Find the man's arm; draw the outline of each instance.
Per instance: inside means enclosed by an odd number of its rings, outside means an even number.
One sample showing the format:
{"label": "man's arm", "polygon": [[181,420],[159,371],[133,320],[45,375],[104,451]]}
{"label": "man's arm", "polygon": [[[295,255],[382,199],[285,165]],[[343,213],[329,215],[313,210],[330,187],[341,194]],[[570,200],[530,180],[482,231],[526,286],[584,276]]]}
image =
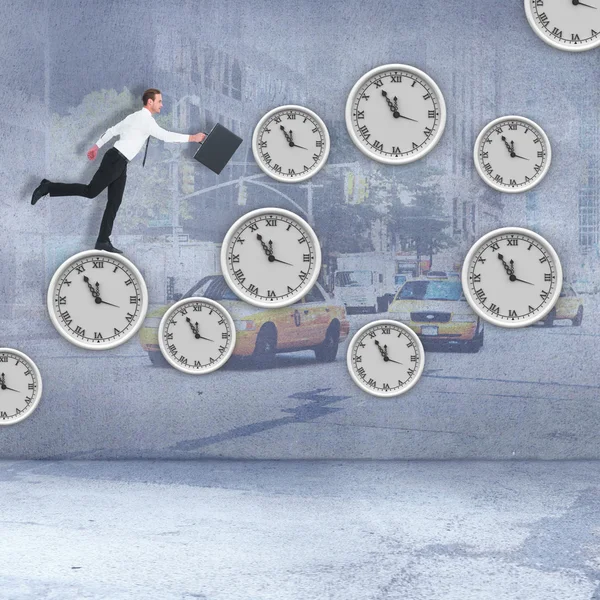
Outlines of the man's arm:
{"label": "man's arm", "polygon": [[99,148],[101,147],[111,139],[116,136],[120,135],[122,127],[124,123],[129,117],[127,117],[121,121],[114,126],[110,128],[103,134],[92,148],[87,152],[87,156],[89,160],[93,160],[96,158]]}
{"label": "man's arm", "polygon": [[162,128],[153,120],[150,133],[154,137],[155,137],[163,141],[170,142],[186,143],[189,142],[202,142],[207,135],[199,131],[199,133],[190,135],[171,132]]}

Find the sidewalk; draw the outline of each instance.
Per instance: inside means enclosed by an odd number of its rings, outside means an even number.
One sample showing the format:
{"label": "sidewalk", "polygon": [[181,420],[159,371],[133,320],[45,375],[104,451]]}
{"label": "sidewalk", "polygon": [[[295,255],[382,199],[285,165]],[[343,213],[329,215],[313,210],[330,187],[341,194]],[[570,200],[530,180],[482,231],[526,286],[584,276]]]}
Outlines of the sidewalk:
{"label": "sidewalk", "polygon": [[401,600],[590,600],[600,598],[600,463],[592,462],[131,462],[4,462],[0,462],[0,506],[2,510],[0,580],[0,597],[14,600],[79,599],[336,600],[396,599]]}

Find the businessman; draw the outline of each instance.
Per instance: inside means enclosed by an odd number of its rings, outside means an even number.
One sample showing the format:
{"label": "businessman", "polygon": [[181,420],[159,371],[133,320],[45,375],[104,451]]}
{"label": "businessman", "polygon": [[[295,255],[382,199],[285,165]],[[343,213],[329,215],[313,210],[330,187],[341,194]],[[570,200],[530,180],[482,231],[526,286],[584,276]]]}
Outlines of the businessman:
{"label": "businessman", "polygon": [[117,142],[106,152],[98,169],[89,184],[54,183],[44,178],[32,194],[31,204],[35,205],[43,196],[80,196],[88,198],[95,198],[107,187],[108,199],[102,220],[98,237],[95,245],[95,249],[119,253],[124,253],[112,245],[110,238],[114,221],[122,200],[126,181],[127,165],[138,153],[146,141],[152,136],[167,142],[202,142],[206,136],[203,132],[191,135],[171,132],[161,128],[154,120],[153,115],[160,113],[162,105],[161,90],[151,88],[145,91],[142,96],[143,108],[131,114],[114,126],[107,130],[87,153],[88,160],[94,160],[100,148],[115,136],[119,136]]}

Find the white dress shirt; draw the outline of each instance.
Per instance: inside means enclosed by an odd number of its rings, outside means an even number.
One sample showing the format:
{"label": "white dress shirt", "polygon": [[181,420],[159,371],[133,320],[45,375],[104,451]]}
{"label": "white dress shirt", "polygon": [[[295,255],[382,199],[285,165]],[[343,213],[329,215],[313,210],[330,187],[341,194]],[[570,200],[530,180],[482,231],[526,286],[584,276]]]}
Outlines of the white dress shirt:
{"label": "white dress shirt", "polygon": [[104,133],[96,143],[98,149],[115,136],[119,135],[119,139],[113,146],[129,160],[132,160],[138,153],[150,135],[166,142],[176,142],[183,143],[189,141],[189,135],[172,132],[166,130],[160,127],[155,121],[150,111],[145,107],[140,110],[131,114]]}

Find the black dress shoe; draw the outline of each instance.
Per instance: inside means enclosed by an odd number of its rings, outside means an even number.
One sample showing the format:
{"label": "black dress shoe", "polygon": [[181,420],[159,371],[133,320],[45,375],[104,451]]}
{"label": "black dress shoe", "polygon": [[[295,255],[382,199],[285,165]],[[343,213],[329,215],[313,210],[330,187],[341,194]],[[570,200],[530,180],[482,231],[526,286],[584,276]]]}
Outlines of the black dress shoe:
{"label": "black dress shoe", "polygon": [[34,205],[38,202],[38,200],[49,193],[49,183],[50,183],[47,179],[43,179],[39,185],[34,191],[32,195],[31,204]]}
{"label": "black dress shoe", "polygon": [[106,242],[96,242],[95,249],[98,250],[102,250],[104,251],[116,253],[123,254],[123,251],[114,247],[110,241]]}

